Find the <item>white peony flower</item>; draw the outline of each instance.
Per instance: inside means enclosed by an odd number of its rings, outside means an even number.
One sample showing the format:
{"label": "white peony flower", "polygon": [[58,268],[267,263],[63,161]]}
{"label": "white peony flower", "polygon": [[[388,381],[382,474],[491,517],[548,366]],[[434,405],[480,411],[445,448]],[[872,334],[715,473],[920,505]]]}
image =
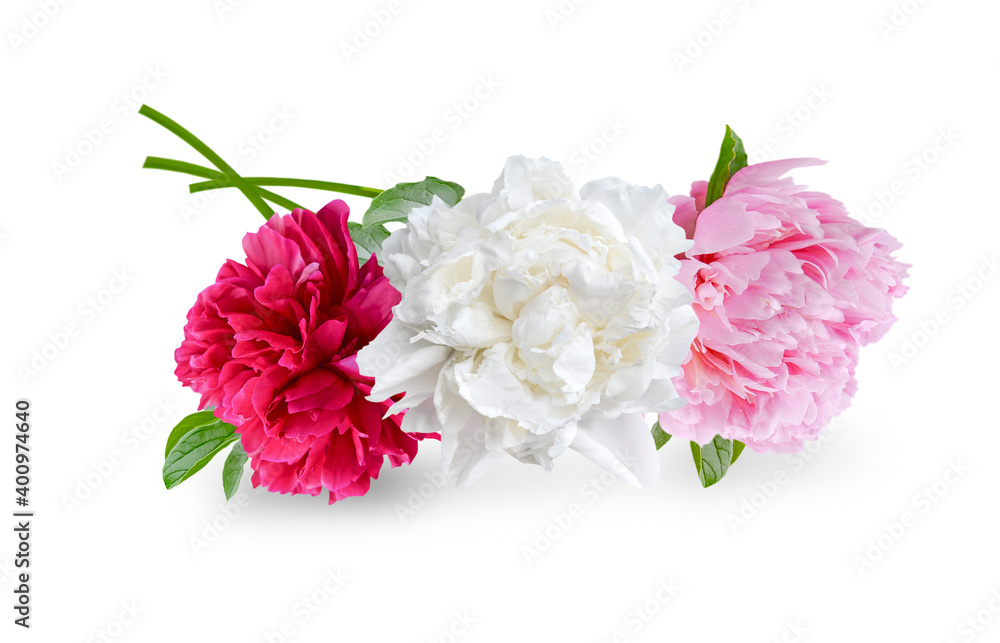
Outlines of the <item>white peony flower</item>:
{"label": "white peony flower", "polygon": [[403,294],[390,325],[357,356],[361,372],[377,380],[369,399],[379,401],[406,392],[389,413],[409,409],[401,427],[407,432],[441,432],[444,473],[462,485],[472,482],[505,453],[549,470],[555,457],[571,447],[634,485],[650,485],[657,479],[660,465],[644,414],[674,410],[684,404],[672,384],[698,330],[687,289],[674,279],[681,264],[674,258],[692,245],[672,219],[673,207],[662,187],[635,187],[615,177],[591,182],[578,191],[558,162],[512,157],[490,194],[473,195],[449,209],[441,200],[410,212],[408,224],[385,241],[381,258],[387,278]]}

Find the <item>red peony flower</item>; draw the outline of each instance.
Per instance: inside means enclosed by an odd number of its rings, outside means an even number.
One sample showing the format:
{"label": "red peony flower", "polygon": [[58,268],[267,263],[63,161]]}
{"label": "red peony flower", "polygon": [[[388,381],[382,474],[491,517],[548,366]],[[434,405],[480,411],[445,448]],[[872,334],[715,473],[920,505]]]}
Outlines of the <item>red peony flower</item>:
{"label": "red peony flower", "polygon": [[180,382],[202,394],[201,408],[214,404],[216,416],[236,426],[251,461],[254,487],[262,485],[271,492],[318,495],[323,488],[329,489],[330,504],[345,497],[365,494],[387,456],[392,466],[409,463],[416,454],[418,437],[400,430],[401,414],[383,418],[393,400],[376,403],[366,400],[375,381],[358,373],[356,353],[371,342],[392,318],[392,307],[401,300],[373,257],[361,268],[347,226],[349,207],[338,199],[316,213],[298,209],[287,215],[273,217],[255,233],[245,235],[246,265],[230,260],[221,268],[215,283],[203,291],[188,314],[184,341],[175,354]]}

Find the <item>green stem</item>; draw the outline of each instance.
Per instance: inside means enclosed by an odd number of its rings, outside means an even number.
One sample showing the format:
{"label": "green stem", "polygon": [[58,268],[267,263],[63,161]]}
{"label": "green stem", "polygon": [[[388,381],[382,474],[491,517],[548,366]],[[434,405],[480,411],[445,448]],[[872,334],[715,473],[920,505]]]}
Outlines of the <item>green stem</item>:
{"label": "green stem", "polygon": [[[209,179],[219,183],[218,187],[234,187],[224,174],[218,171],[191,163],[158,157],[147,157],[143,168],[178,172]],[[287,198],[262,188],[255,188],[256,192],[265,199],[281,207],[291,210],[304,208]]]}
{"label": "green stem", "polygon": [[146,158],[143,167],[145,169],[156,169],[176,172],[188,174],[204,178],[224,178],[225,175],[215,170],[187,162],[151,156]]}
{"label": "green stem", "polygon": [[[377,189],[359,186],[324,181],[268,177],[248,177],[244,179],[250,184],[256,186],[273,186],[307,188],[334,192],[371,198],[376,197],[383,192]],[[229,187],[215,180],[204,181],[190,185],[190,192],[195,193],[225,187]]]}
{"label": "green stem", "polygon": [[193,134],[171,119],[147,105],[142,105],[139,111],[140,114],[152,120],[180,138],[201,154],[222,172],[232,185],[238,188],[245,195],[264,217],[268,219],[274,214],[273,209],[268,206],[259,193],[246,182],[240,175],[217,154]]}
{"label": "green stem", "polygon": [[308,209],[280,195],[262,188],[257,188],[256,191],[265,199],[281,207],[286,209],[290,212],[296,209]]}
{"label": "green stem", "polygon": [[[366,187],[323,181],[268,177],[244,177],[244,181],[255,188],[262,196],[280,205],[288,206],[273,199],[274,193],[265,190],[260,186],[283,186],[322,190],[373,198],[381,194],[382,190]],[[151,156],[146,159],[143,168],[178,172],[209,179],[207,181],[191,184],[189,191],[195,193],[234,186],[230,183],[222,173],[202,166],[182,161]]]}

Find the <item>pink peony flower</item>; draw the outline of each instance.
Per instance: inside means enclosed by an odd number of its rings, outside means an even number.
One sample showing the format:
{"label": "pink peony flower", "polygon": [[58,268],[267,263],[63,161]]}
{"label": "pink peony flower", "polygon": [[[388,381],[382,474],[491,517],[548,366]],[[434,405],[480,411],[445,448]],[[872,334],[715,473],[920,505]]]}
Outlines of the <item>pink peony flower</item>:
{"label": "pink peony flower", "polygon": [[382,418],[394,400],[376,403],[366,400],[375,381],[358,373],[355,353],[374,339],[392,318],[391,308],[401,300],[373,257],[359,269],[356,249],[347,231],[348,205],[337,199],[315,214],[304,209],[272,218],[256,232],[244,236],[245,265],[230,259],[221,269],[214,284],[202,291],[188,314],[184,341],[175,354],[176,374],[182,383],[202,394],[201,408],[214,404],[216,416],[236,426],[251,461],[254,486],[262,485],[271,492],[318,495],[323,488],[329,489],[330,504],[345,497],[365,494],[387,456],[394,467],[411,461],[417,452],[417,438],[400,430],[401,414]]}
{"label": "pink peony flower", "polygon": [[783,175],[795,168],[823,164],[816,159],[792,159],[749,166],[732,177],[724,196],[705,209],[707,182],[694,183],[691,197],[674,197],[675,220],[695,242],[684,259],[680,277],[694,294],[700,329],[676,388],[691,401],[686,407],[660,415],[662,428],[670,433],[705,445],[716,435],[743,441],[758,451],[794,452],[816,437],[825,424],[848,406],[857,388],[854,373],[860,346],[879,339],[895,321],[891,308],[894,299],[903,295],[907,268],[890,255],[902,246],[884,230],[869,228],[850,218],[842,204],[823,193],[807,191]]}

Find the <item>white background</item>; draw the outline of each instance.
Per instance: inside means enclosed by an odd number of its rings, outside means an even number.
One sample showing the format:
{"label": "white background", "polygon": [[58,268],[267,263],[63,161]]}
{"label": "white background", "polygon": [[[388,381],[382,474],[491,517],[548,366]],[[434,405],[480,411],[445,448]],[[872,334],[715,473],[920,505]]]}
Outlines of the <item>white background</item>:
{"label": "white background", "polygon": [[[2,14],[2,203],[0,267],[4,285],[0,492],[3,641],[511,641],[664,641],[995,641],[1000,635],[1000,557],[997,512],[999,434],[994,413],[997,379],[997,84],[996,2],[903,0],[651,2],[595,0],[559,3],[402,0],[386,26],[351,56],[344,49],[389,0],[350,3],[211,0],[50,2],[5,0]],[[509,154],[545,155],[565,162],[581,181],[612,174],[679,193],[712,170],[725,123],[731,123],[757,159],[818,155],[830,164],[798,173],[801,181],[830,193],[903,240],[911,291],[896,307],[901,321],[883,341],[862,351],[859,395],[807,461],[748,453],[716,488],[701,490],[685,443],[671,443],[662,453],[664,472],[656,487],[643,490],[592,482],[601,472],[573,453],[550,475],[510,459],[468,490],[433,489],[412,516],[399,513],[439,464],[438,445],[424,444],[414,466],[384,471],[367,497],[327,506],[324,498],[276,496],[244,486],[239,503],[224,504],[219,460],[170,493],[160,479],[165,437],[198,402],[172,375],[185,313],[226,257],[241,258],[240,239],[263,220],[235,190],[204,201],[189,197],[183,176],[139,169],[147,153],[204,162],[173,136],[133,112],[142,99],[186,125],[247,174],[316,178],[383,187],[437,127],[445,136],[404,178],[438,175],[476,192],[488,190]],[[13,627],[13,401],[22,396],[33,402],[33,629]],[[35,375],[18,375],[70,323],[80,331]],[[129,282],[97,313],[87,298],[104,298],[117,270]],[[288,193],[315,208],[326,193]],[[339,587],[324,578],[337,570],[346,578]],[[469,102],[464,118],[452,106]],[[302,599],[324,603],[311,612]]]}

